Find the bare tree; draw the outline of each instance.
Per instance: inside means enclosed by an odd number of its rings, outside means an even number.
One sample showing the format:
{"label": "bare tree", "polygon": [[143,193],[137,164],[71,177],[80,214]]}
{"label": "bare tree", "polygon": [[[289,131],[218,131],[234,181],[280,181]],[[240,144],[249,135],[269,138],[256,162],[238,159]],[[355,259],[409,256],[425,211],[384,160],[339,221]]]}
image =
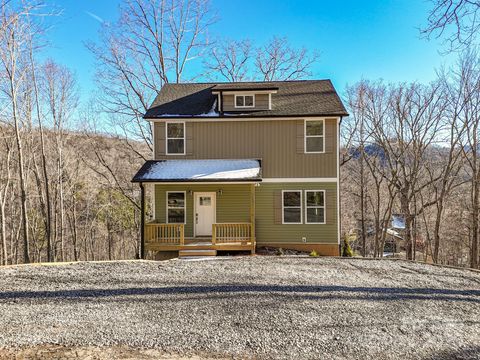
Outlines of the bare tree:
{"label": "bare tree", "polygon": [[231,82],[242,81],[246,80],[249,75],[251,55],[251,44],[249,40],[238,41],[225,39],[218,41],[216,46],[213,47],[210,57],[205,61],[205,66],[209,72],[209,76],[213,79],[217,79],[219,78]]}
{"label": "bare tree", "polygon": [[296,49],[290,46],[286,38],[275,37],[265,45],[257,49],[255,60],[256,72],[261,81],[290,80],[295,80],[311,76],[311,68],[314,63],[317,62],[320,56],[317,52],[310,54],[306,48]]}
{"label": "bare tree", "polygon": [[60,245],[60,252],[62,261],[65,261],[65,238],[64,234],[65,224],[65,208],[64,185],[66,177],[66,169],[64,151],[65,143],[68,133],[66,129],[69,125],[68,123],[77,106],[78,99],[76,82],[74,76],[68,69],[49,60],[43,67],[42,75],[42,79],[44,83],[45,101],[47,105],[47,112],[51,119],[55,145],[56,159],[56,196],[58,196],[58,207],[55,212],[59,214],[59,220],[58,233]]}
{"label": "bare tree", "polygon": [[480,148],[480,61],[476,53],[472,52],[467,52],[461,59],[459,65],[459,69],[456,75],[457,80],[456,85],[457,96],[461,105],[458,111],[459,122],[465,130],[461,134],[459,141],[463,152],[463,158],[465,162],[465,169],[470,180],[471,234],[470,265],[473,269],[479,267],[479,240],[480,192],[480,156],[479,152]]}
{"label": "bare tree", "polygon": [[95,54],[99,64],[97,78],[101,89],[103,110],[109,113],[115,114],[114,128],[120,129],[125,137],[143,140],[152,149],[151,129],[142,117],[163,85],[168,82],[182,82],[188,64],[204,55],[209,45],[207,30],[214,20],[208,0],[126,0],[120,9],[120,16],[118,22],[114,24],[104,23],[101,32],[102,39],[99,45],[91,44],[87,47]]}
{"label": "bare tree", "polygon": [[25,106],[21,99],[22,95],[27,93],[29,84],[27,80],[28,78],[29,68],[27,63],[28,49],[28,40],[32,30],[31,25],[26,19],[26,14],[32,10],[35,6],[30,4],[16,8],[9,6],[3,1],[1,9],[0,20],[2,31],[0,38],[0,63],[2,72],[4,76],[5,85],[2,89],[9,102],[10,108],[9,113],[13,121],[14,132],[15,136],[18,161],[18,172],[20,189],[23,248],[23,259],[25,263],[30,262],[29,249],[29,226],[27,206],[27,184],[26,175],[23,133],[24,124],[21,118],[22,106]]}
{"label": "bare tree", "polygon": [[430,0],[432,7],[428,16],[428,24],[420,31],[424,36],[428,38],[432,37],[441,38],[445,35],[445,41],[449,46],[449,50],[454,50],[463,49],[468,47],[478,40],[478,36],[480,32],[480,0]]}

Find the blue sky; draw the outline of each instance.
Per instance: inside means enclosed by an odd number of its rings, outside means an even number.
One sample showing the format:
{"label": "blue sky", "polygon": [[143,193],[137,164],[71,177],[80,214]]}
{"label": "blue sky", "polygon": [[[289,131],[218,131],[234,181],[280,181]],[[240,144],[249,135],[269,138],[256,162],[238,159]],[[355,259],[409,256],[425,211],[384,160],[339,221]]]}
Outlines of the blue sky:
{"label": "blue sky", "polygon": [[[352,84],[362,79],[383,79],[388,82],[407,81],[427,82],[435,78],[435,71],[443,65],[450,66],[454,57],[439,54],[442,48],[439,41],[427,41],[420,38],[418,28],[424,24],[430,4],[426,1],[410,0],[347,1],[305,0],[244,0],[240,2],[228,0],[213,0],[212,5],[220,19],[211,29],[212,35],[220,35],[235,39],[249,38],[256,44],[261,44],[274,36],[286,36],[294,46],[320,50],[321,59],[313,70],[315,78],[330,78],[341,93],[347,84]],[[56,20],[49,32],[50,47],[43,56],[50,57],[72,69],[76,74],[84,101],[94,91],[95,60],[85,47],[85,42],[97,40],[101,20],[114,21],[118,15],[119,0],[48,0],[64,11]]]}

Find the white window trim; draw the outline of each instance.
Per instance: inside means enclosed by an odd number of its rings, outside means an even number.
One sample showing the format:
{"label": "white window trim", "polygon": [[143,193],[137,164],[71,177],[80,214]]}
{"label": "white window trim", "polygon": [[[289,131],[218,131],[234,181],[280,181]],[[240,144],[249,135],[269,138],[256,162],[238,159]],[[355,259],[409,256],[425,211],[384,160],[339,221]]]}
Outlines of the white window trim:
{"label": "white window trim", "polygon": [[[237,108],[254,108],[255,106],[255,94],[235,94],[234,97],[234,107]],[[246,96],[252,96],[253,100],[253,105],[251,106],[237,106],[237,102],[236,101],[237,97],[244,97]],[[244,105],[245,103],[245,98],[244,100]]]}
{"label": "white window trim", "polygon": [[[173,191],[166,191],[166,211],[165,215],[166,219],[166,223],[169,224],[168,217],[168,210],[171,209],[184,209],[184,220],[183,224],[185,224],[187,223],[187,202],[186,191],[175,191],[171,190]],[[183,193],[184,195],[184,207],[169,207],[168,200],[168,195],[171,193]],[[171,223],[174,224],[181,224],[183,223]]]}
{"label": "white window trim", "polygon": [[[327,217],[326,210],[326,190],[305,190],[305,224],[326,224],[326,215]],[[323,192],[324,205],[322,206],[308,206],[307,199],[307,192]],[[308,216],[307,212],[308,208],[323,208],[324,210],[324,221],[322,222],[308,222]]]}
{"label": "white window trim", "polygon": [[[165,126],[165,154],[168,155],[179,155],[181,156],[186,154],[186,145],[187,147],[186,140],[186,125],[184,121],[166,121]],[[184,131],[183,138],[169,138],[168,135],[168,124],[183,124]],[[168,140],[170,139],[183,139],[184,143],[183,149],[183,153],[169,153],[168,150]]]}
{"label": "white window trim", "polygon": [[[301,190],[297,190],[291,189],[293,190],[282,190],[282,224],[290,225],[303,224],[303,191]],[[301,217],[300,222],[294,222],[296,223],[290,222],[285,222],[284,217],[284,207],[285,209],[284,202],[284,193],[286,192],[299,192],[300,194],[300,204],[299,209],[300,207],[300,213]],[[298,208],[298,206],[293,207],[291,206],[286,207],[289,208]]]}
{"label": "white window trim", "polygon": [[[324,119],[318,119],[314,120],[312,119],[310,120],[304,120],[304,153],[309,154],[314,154],[325,153],[325,131],[326,131],[325,127],[325,123]],[[314,137],[319,137],[323,138],[323,147],[322,151],[307,151],[307,138],[312,138]],[[307,135],[307,122],[322,122],[323,131],[323,135]]]}

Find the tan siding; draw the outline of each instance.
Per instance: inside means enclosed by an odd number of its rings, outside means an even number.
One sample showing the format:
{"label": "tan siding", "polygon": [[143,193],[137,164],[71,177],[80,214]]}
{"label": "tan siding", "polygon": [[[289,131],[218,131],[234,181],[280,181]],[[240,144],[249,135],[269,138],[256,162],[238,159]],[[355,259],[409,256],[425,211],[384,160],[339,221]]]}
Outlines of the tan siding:
{"label": "tan siding", "polygon": [[154,124],[155,147],[154,151],[155,153],[154,155],[155,159],[158,159],[165,156],[166,143],[165,142],[165,123],[163,122],[158,122]]}
{"label": "tan siding", "polygon": [[[268,94],[255,94],[255,106],[254,108],[250,108],[247,110],[268,110],[269,106],[269,98]],[[223,111],[226,112],[240,111],[244,111],[246,109],[243,109],[235,108],[234,99],[234,95],[223,95]]]}
{"label": "tan siding", "polygon": [[[187,156],[175,156],[176,159],[185,158],[201,159],[230,158],[255,158],[262,159],[263,178],[314,177],[337,177],[337,153],[335,149],[337,145],[336,128],[338,122],[334,119],[325,119],[326,153],[322,154],[305,154],[303,150],[303,137],[304,131],[303,120],[233,121],[218,121],[192,122],[192,130],[187,130]],[[165,159],[165,132],[163,123],[157,122],[155,133],[157,137],[155,153],[156,159]],[[188,139],[189,132],[192,138],[190,142]]]}
{"label": "tan siding", "polygon": [[193,123],[189,122],[186,122],[185,127],[186,145],[185,143],[186,149],[186,153],[187,157],[191,157],[193,156],[194,146],[194,128]]}
{"label": "tan siding", "polygon": [[327,120],[325,122],[325,153],[330,154],[332,154],[336,152],[336,145],[337,141],[336,130],[336,126],[332,126],[331,122]]}

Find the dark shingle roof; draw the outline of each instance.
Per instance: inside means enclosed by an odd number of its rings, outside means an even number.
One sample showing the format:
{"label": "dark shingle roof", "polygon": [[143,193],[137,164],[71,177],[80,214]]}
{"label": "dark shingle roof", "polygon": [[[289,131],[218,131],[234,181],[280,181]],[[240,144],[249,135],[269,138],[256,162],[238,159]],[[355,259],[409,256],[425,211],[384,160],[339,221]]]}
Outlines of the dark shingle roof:
{"label": "dark shingle roof", "polygon": [[201,83],[165,84],[148,110],[144,118],[167,118],[195,116],[206,117],[220,117],[210,112],[216,103],[216,96],[211,92],[222,90],[271,89],[278,88],[277,92],[272,95],[272,110],[268,110],[231,113],[220,115],[224,117],[255,117],[300,116],[344,116],[348,115],[330,80],[305,80],[299,81],[253,82],[229,83]]}

